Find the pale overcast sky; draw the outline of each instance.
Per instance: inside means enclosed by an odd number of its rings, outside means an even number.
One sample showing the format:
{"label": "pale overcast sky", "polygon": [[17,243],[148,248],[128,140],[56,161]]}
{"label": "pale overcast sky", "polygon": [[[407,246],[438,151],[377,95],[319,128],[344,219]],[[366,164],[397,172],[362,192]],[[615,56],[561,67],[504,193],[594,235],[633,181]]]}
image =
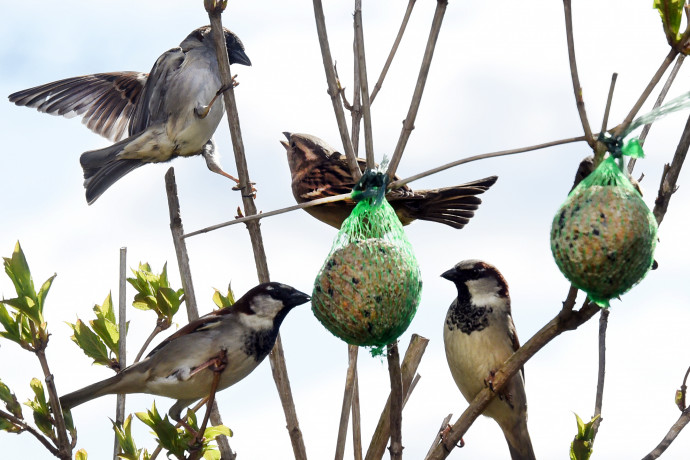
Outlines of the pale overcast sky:
{"label": "pale overcast sky", "polygon": [[[9,256],[20,239],[37,284],[58,272],[45,309],[51,335],[48,356],[60,394],[109,376],[111,371],[93,365],[70,340],[71,329],[63,322],[91,318],[91,308],[117,289],[119,247],[127,246],[129,268],[147,260],[158,271],[167,260],[173,285],[180,286],[169,226],[163,177],[169,165],[144,166],[114,185],[92,207],[85,204],[79,154],[110,144],[75,120],[53,117],[5,102],[0,105],[2,136],[0,255]],[[449,2],[418,119],[398,172],[404,177],[466,156],[582,135],[569,73],[562,1]],[[448,372],[442,342],[443,320],[456,288],[438,276],[460,260],[478,257],[496,265],[509,282],[517,331],[523,344],[559,311],[570,285],[557,270],[549,248],[550,221],[569,190],[579,161],[590,152],[584,143],[464,165],[411,184],[413,188],[449,186],[495,174],[500,177],[470,224],[460,232],[434,223],[417,222],[406,229],[421,265],[424,287],[418,313],[400,342],[403,353],[413,332],[431,339],[419,370],[422,377],[403,414],[405,458],[423,458],[443,418],[452,411],[454,421],[467,406]],[[611,308],[608,342],[608,365],[603,420],[595,448],[595,458],[618,459],[641,458],[656,446],[680,414],[672,400],[690,361],[690,296],[686,287],[690,271],[688,170],[684,171],[660,231],[656,257],[660,267]],[[223,21],[243,39],[253,67],[233,66],[240,82],[236,92],[251,179],[258,184],[257,208],[266,211],[294,204],[281,131],[307,132],[340,147],[317,40],[311,1],[268,0],[261,2],[231,2]],[[0,94],[4,94],[71,76],[121,70],[149,71],[156,58],[208,20],[202,1],[24,2],[0,0]],[[668,52],[659,18],[648,0],[573,1],[576,52],[591,127],[598,132],[612,72],[620,72],[609,125],[620,123]],[[597,363],[597,318],[558,338],[525,365],[531,435],[538,458],[567,458],[569,444],[576,431],[574,412],[587,419],[593,413]],[[298,415],[310,459],[333,456],[346,370],[346,346],[318,324],[308,305],[293,310],[281,329]],[[221,414],[235,434],[230,443],[243,460],[293,458],[285,422],[268,363],[263,363],[251,376],[218,395]],[[337,232],[301,211],[264,220],[262,228],[272,278],[308,292]],[[436,1],[418,2],[396,60],[373,107],[375,152],[378,160],[393,150],[409,104]],[[238,297],[257,283],[247,231],[239,225],[187,240],[196,291],[202,313],[212,310],[212,287],[223,290],[230,281]],[[190,231],[233,218],[241,201],[228,180],[209,172],[201,158],[174,160],[185,230]],[[371,88],[390,49],[407,1],[364,1],[364,30]],[[664,163],[671,159],[688,113],[666,118],[653,127],[634,176],[644,175],[645,202],[653,207]],[[102,397],[72,411],[79,431],[78,443],[94,460],[112,456],[114,397]],[[389,387],[386,362],[361,352],[359,369],[364,443],[368,444]],[[324,2],[332,49],[344,86],[351,88],[352,2]],[[5,340],[0,345],[0,378],[24,401],[30,397],[29,379],[42,376],[36,358]],[[450,458],[506,459],[509,451],[495,422],[481,417],[464,437],[467,446]],[[48,453],[32,436],[0,434],[3,458],[49,458]],[[137,350],[153,327],[153,317],[131,309],[129,351]],[[215,135],[226,171],[235,172],[226,121]],[[688,458],[690,433],[685,431],[665,454],[666,459]],[[690,68],[681,69],[669,98],[689,90]],[[137,420],[134,425],[138,446],[154,447],[147,428]],[[152,396],[128,397],[128,412],[150,408]],[[10,281],[0,277],[0,295],[14,296]],[[158,396],[156,404],[164,412],[173,401]]]}

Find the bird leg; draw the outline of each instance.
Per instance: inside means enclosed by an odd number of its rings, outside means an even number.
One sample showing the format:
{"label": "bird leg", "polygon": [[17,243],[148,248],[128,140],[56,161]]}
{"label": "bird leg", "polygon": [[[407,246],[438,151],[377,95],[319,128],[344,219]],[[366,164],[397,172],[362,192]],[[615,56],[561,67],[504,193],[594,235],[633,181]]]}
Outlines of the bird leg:
{"label": "bird leg", "polygon": [[198,443],[203,443],[203,435],[207,426],[210,417],[211,409],[215,399],[215,395],[218,388],[220,378],[227,365],[227,355],[226,350],[221,350],[218,355],[205,363],[202,366],[208,367],[214,374],[210,392],[208,398],[207,407],[203,422],[199,431],[197,434],[196,439]]}
{"label": "bird leg", "polygon": [[[504,389],[505,390],[500,391],[497,395],[500,400],[504,400],[509,406],[512,410],[514,407],[512,400],[512,395]],[[493,385],[493,380],[496,374],[496,371],[490,370],[488,379],[484,379],[485,386],[489,387],[492,392],[495,392]]]}
{"label": "bird leg", "polygon": [[196,107],[194,108],[194,112],[198,118],[204,119],[209,113],[214,103],[220,95],[221,95],[226,91],[232,87],[233,88],[237,86],[237,84],[234,79],[236,77],[232,77],[232,85],[222,85],[216,93],[208,105],[204,106]]}
{"label": "bird leg", "polygon": [[[445,441],[445,436],[447,436],[452,430],[452,426],[449,424],[447,424],[446,427],[441,430],[439,434],[441,441]],[[461,437],[459,444],[454,445],[459,448],[460,448],[464,447],[465,443],[463,438]],[[443,445],[444,449],[448,450],[444,443]]]}

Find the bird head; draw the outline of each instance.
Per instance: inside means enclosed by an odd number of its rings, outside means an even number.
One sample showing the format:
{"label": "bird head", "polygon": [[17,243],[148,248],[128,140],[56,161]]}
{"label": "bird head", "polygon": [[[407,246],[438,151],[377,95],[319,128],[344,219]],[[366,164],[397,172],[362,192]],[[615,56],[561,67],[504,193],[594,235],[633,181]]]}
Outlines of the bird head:
{"label": "bird head", "polygon": [[340,155],[334,148],[318,137],[306,134],[283,132],[288,141],[280,141],[283,146],[286,150],[289,166],[294,179],[297,172],[308,172],[310,168],[308,166],[311,162],[315,165],[323,161],[327,160],[333,155]]}
{"label": "bird head", "polygon": [[[238,64],[251,66],[251,61],[244,51],[244,47],[239,37],[228,29],[224,28],[225,40],[230,64]],[[196,47],[203,46],[213,47],[213,39],[211,26],[202,26],[191,33],[181,42],[180,47],[185,51]]]}
{"label": "bird head", "polygon": [[508,284],[505,279],[495,266],[480,260],[464,260],[455,265],[455,266],[441,275],[444,278],[454,283],[458,291],[458,299],[462,301],[468,301],[475,305],[480,306],[490,304],[494,304],[496,300],[509,300]]}
{"label": "bird head", "polygon": [[297,306],[305,303],[310,300],[310,296],[290,286],[275,282],[269,282],[260,284],[249,291],[232,306],[233,310],[243,313],[249,317],[257,326],[261,326],[266,328],[279,327],[288,312]]}

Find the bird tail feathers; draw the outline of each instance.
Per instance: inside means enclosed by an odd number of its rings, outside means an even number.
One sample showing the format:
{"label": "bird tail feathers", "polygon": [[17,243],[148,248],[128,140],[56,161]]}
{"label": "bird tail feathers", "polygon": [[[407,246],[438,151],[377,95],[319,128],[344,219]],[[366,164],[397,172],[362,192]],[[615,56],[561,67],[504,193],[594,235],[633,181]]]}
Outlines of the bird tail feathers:
{"label": "bird tail feathers", "polygon": [[486,178],[461,185],[430,190],[423,190],[415,191],[414,196],[402,198],[402,207],[403,214],[400,218],[403,222],[406,214],[413,219],[420,219],[445,224],[457,229],[463,228],[474,215],[482,201],[478,196],[488,190],[497,181],[497,176],[491,176]]}
{"label": "bird tail feathers", "polygon": [[506,438],[511,456],[511,460],[534,460],[536,459],[535,455],[527,427],[526,420],[523,419],[520,423],[518,423],[510,429],[502,429]]}
{"label": "bird tail feathers", "polygon": [[84,186],[86,190],[86,198],[89,205],[93,203],[103,193],[112,185],[117,181],[133,170],[144,164],[143,160],[133,159],[123,159],[118,157],[123,150],[132,140],[131,137],[103,149],[88,151],[82,154],[80,158],[80,162],[84,172]]}
{"label": "bird tail feathers", "polygon": [[122,379],[120,374],[93,384],[76,391],[63,396],[60,399],[60,404],[63,409],[71,409],[81,404],[101,396],[108,394],[112,394],[123,390],[118,390],[117,385]]}

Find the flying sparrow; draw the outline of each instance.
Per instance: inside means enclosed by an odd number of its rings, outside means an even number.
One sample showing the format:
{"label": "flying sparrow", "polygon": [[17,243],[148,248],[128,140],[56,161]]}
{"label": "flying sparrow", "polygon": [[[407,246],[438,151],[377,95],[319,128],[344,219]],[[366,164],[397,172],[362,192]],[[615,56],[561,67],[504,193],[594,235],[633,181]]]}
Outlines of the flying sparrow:
{"label": "flying sparrow", "polygon": [[[508,286],[504,278],[494,266],[480,260],[464,260],[440,276],[455,283],[458,294],[448,310],[444,326],[444,341],[447,359],[452,376],[465,399],[469,402],[487,385],[491,385],[494,374],[509,357],[520,347],[511,314]],[[484,411],[484,415],[491,417],[499,424],[507,440],[512,460],[533,460],[535,457],[527,427],[527,405],[524,384],[524,370],[520,369]]]}
{"label": "flying sparrow", "polygon": [[182,409],[196,401],[209,395],[214,377],[214,372],[210,367],[222,353],[226,359],[227,365],[220,375],[218,390],[224,389],[238,382],[252,372],[270,352],[274,345],[280,325],[289,311],[294,307],[310,300],[308,295],[284,284],[269,282],[254,287],[238,300],[232,306],[214,311],[191,322],[163,341],[144,359],[124,369],[116,375],[64,396],[60,400],[63,409],[70,409],[90,400],[107,394],[138,393],[147,393],[178,399],[168,412],[174,419],[179,420]]}
{"label": "flying sparrow", "polygon": [[[292,190],[297,203],[303,203],[317,199],[351,192],[355,184],[345,157],[325,142],[314,135],[285,133],[288,141],[281,141],[287,152],[287,157],[292,177]],[[476,195],[482,194],[496,182],[497,176],[492,176],[480,180],[457,186],[428,190],[411,190],[407,185],[390,191],[386,196],[404,226],[418,219],[442,223],[457,229],[463,228],[473,216],[481,201]],[[350,214],[355,205],[351,199],[305,208],[308,213],[323,222],[339,229],[342,223]],[[360,170],[365,171],[366,163],[364,159],[358,158]]]}
{"label": "flying sparrow", "polygon": [[[138,72],[118,72],[95,74],[61,80],[11,94],[8,99],[17,105],[32,107],[42,112],[69,117],[80,115],[89,129],[116,142],[112,146],[83,153],[80,158],[84,173],[87,203],[91,204],[109,187],[129,172],[147,163],[166,162],[177,156],[204,155],[208,168],[237,182],[235,178],[224,172],[214,156],[215,146],[211,138],[224,114],[224,104],[218,97],[229,88],[222,87],[210,25],[195,30],[184,39],[179,46],[168,50],[159,57],[149,74]],[[231,64],[251,65],[240,39],[226,28],[225,39]],[[129,137],[121,141],[126,129]]]}

